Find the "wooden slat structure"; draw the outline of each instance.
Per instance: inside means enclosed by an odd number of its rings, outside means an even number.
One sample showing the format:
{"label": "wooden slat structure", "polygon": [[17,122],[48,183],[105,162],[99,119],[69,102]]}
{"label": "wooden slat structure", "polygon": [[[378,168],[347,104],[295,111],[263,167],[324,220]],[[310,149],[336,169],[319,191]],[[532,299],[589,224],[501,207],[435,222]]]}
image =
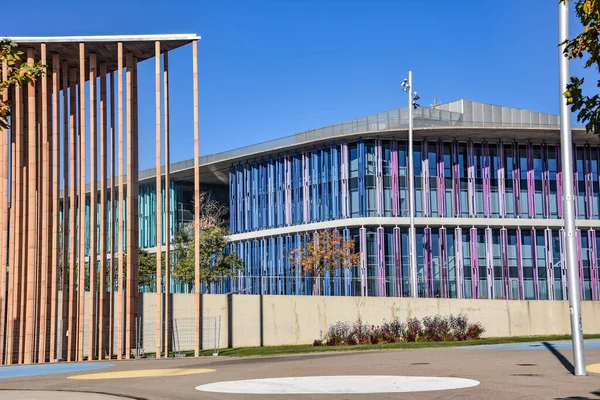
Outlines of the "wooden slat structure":
{"label": "wooden slat structure", "polygon": [[[0,130],[0,264],[6,271],[0,275],[0,364],[40,363],[60,360],[73,361],[134,357],[138,332],[138,83],[137,64],[147,59],[156,58],[156,155],[157,217],[169,208],[169,119],[168,52],[192,43],[193,59],[193,80],[194,146],[198,146],[198,100],[197,35],[181,35],[94,36],[90,37],[24,37],[12,38],[26,54],[23,61],[31,65],[39,61],[45,65],[45,73],[33,83],[0,92],[0,96],[11,103],[10,128]],[[169,275],[170,217],[163,218],[157,218],[158,246],[166,242],[166,271],[162,271],[160,250],[157,264],[156,354],[169,355]],[[196,335],[200,338],[201,322],[196,309]],[[0,79],[7,79],[7,65],[1,65]],[[199,187],[199,175],[196,167],[195,192]],[[168,164],[162,171],[162,161]]]}

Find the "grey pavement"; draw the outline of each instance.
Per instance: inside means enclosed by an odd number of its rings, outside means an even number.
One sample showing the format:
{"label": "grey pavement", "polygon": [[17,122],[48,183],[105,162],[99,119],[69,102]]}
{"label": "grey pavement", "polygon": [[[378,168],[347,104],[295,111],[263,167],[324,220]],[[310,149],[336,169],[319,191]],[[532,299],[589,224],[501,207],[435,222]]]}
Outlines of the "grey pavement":
{"label": "grey pavement", "polygon": [[[281,398],[304,399],[462,399],[600,399],[600,375],[574,377],[570,372],[572,351],[559,348],[563,344],[542,344],[537,351],[506,349],[459,348],[423,349],[325,353],[319,354],[245,358],[185,358],[162,360],[111,361],[115,366],[94,371],[74,372],[43,376],[0,379],[0,399],[18,399],[14,392],[1,391],[23,389],[76,391],[75,396],[92,400],[87,392],[101,393],[140,399],[277,399]],[[276,395],[254,394],[227,394],[197,391],[195,386],[215,382],[248,379],[305,376],[321,376],[325,381],[328,375],[384,375],[450,377],[473,379],[481,384],[472,388],[412,393],[346,394],[326,395],[322,394]],[[172,368],[208,368],[216,371],[202,374],[176,376],[120,379],[72,380],[66,377],[83,374],[146,369],[167,369]],[[600,363],[600,348],[586,349],[586,364]],[[66,398],[64,392],[39,395],[46,400]],[[20,397],[27,399],[39,397]]]}

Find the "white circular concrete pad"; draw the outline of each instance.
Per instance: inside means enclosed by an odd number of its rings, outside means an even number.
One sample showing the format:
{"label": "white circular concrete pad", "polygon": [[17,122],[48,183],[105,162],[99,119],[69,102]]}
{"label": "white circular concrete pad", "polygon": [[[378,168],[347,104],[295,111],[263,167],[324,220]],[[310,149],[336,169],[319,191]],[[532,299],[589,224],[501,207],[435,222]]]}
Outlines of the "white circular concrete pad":
{"label": "white circular concrete pad", "polygon": [[246,394],[351,394],[419,392],[445,390],[467,388],[479,385],[478,381],[469,379],[441,377],[400,376],[313,376],[309,377],[294,377],[259,379],[219,382],[197,386],[196,390],[207,392]]}

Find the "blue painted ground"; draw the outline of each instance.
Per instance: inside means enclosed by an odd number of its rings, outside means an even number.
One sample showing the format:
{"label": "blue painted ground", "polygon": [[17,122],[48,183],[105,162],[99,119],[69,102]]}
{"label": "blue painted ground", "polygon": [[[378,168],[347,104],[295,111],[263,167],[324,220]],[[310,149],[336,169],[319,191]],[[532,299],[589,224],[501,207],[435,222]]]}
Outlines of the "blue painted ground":
{"label": "blue painted ground", "polygon": [[[527,350],[547,350],[551,349],[562,350],[572,350],[572,342],[568,340],[566,341],[533,342],[527,343],[501,344],[474,346],[468,348],[479,350],[510,350],[514,351]],[[600,339],[589,339],[584,341],[584,349],[589,349],[600,350]]]}
{"label": "blue painted ground", "polygon": [[56,374],[76,372],[86,371],[106,368],[114,366],[113,364],[105,363],[58,363],[56,364],[42,364],[32,365],[8,366],[0,367],[0,379],[14,378],[32,376]]}

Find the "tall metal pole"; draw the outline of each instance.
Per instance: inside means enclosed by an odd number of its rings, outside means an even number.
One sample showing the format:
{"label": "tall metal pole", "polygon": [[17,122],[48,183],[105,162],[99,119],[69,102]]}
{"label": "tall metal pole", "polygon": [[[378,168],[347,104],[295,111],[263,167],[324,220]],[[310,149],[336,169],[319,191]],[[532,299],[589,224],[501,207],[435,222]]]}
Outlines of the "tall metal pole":
{"label": "tall metal pole", "polygon": [[[561,149],[563,174],[564,221],[566,240],[566,257],[569,305],[575,373],[578,376],[586,375],[585,364],[583,352],[583,338],[581,317],[579,283],[577,264],[577,246],[575,226],[575,218],[573,188],[573,166],[572,141],[570,119],[570,110],[563,94],[567,87],[569,72],[569,60],[563,53],[566,45],[562,44],[559,48],[559,82]],[[563,43],[568,39],[569,31],[569,2],[559,2],[559,43]]]}
{"label": "tall metal pole", "polygon": [[414,220],[414,204],[416,196],[414,190],[414,180],[413,143],[413,102],[412,79],[412,71],[408,71],[408,99],[409,117],[408,140],[408,170],[409,192],[409,216],[410,220],[409,237],[409,250],[410,262],[409,266],[410,282],[410,295],[413,297],[418,297],[417,268],[416,257],[416,236]]}

